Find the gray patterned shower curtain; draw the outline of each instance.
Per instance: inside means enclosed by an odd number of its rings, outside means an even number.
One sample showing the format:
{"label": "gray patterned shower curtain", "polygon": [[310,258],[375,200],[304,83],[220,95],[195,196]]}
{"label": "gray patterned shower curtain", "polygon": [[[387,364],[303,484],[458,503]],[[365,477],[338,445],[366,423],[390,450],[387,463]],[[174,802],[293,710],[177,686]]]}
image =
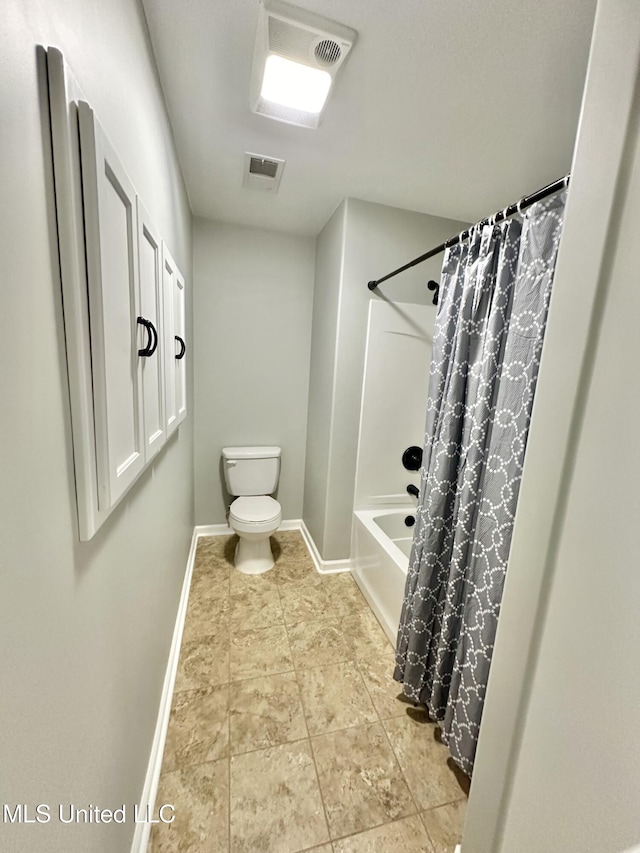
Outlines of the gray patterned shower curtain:
{"label": "gray patterned shower curtain", "polygon": [[394,678],[403,684],[403,694],[426,705],[431,717],[438,720],[454,761],[470,776],[472,772],[505,576],[565,202],[566,191],[533,205],[523,216],[523,223],[511,221],[474,230],[469,240],[445,252],[434,336],[419,503],[397,642]]}

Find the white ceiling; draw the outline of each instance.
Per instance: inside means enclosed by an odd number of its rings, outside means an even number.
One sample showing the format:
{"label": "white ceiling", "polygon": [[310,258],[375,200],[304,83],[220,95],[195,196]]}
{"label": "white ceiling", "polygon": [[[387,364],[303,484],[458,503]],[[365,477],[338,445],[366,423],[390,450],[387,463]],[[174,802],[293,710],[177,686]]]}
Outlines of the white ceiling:
{"label": "white ceiling", "polygon": [[[596,0],[337,0],[295,0],[296,4],[356,29],[359,38],[339,75],[318,131],[297,128],[250,113],[249,84],[258,12],[258,0],[142,0],[194,215],[297,233],[317,234],[345,195],[460,220],[476,220],[565,174],[569,170],[585,75]],[[278,195],[242,187],[244,151],[287,160]]]}

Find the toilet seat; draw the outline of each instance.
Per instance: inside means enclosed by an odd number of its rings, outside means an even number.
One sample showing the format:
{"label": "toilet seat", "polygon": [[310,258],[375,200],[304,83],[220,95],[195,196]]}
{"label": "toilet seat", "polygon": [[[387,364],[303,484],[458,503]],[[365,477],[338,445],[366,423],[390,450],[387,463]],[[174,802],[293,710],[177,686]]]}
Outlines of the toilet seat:
{"label": "toilet seat", "polygon": [[233,501],[230,508],[229,523],[237,532],[246,532],[256,531],[266,527],[271,527],[275,530],[281,521],[281,507],[278,501],[268,496],[242,496]]}

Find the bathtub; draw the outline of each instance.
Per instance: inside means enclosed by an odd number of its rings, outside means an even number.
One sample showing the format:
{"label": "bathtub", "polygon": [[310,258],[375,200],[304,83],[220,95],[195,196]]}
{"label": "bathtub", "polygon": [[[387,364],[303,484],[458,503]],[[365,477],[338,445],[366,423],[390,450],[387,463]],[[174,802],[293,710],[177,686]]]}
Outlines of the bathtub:
{"label": "bathtub", "polygon": [[404,519],[409,515],[415,516],[415,504],[392,509],[354,510],[352,560],[352,574],[391,642],[395,645],[401,610],[412,540],[413,528],[405,526]]}

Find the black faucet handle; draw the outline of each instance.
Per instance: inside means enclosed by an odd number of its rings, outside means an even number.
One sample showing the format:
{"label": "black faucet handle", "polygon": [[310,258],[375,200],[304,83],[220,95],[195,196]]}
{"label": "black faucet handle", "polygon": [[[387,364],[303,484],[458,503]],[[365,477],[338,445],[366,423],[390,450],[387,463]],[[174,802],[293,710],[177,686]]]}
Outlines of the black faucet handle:
{"label": "black faucet handle", "polygon": [[415,485],[411,484],[410,483],[407,487],[407,492],[416,498],[420,497],[419,496],[419,490]]}
{"label": "black faucet handle", "polygon": [[404,452],[402,456],[402,463],[405,469],[413,471],[419,470],[422,463],[423,451],[419,446],[409,446]]}

